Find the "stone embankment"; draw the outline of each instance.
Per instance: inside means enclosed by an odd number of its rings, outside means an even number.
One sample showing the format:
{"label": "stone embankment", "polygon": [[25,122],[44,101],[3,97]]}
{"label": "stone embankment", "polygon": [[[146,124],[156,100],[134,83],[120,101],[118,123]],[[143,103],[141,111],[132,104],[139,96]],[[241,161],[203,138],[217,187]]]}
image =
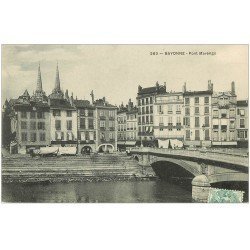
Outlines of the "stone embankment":
{"label": "stone embankment", "polygon": [[146,180],[156,177],[151,173],[150,175],[143,171],[142,167],[138,165],[138,162],[128,156],[121,154],[109,154],[105,155],[72,156],[48,157],[35,157],[33,158],[28,155],[13,155],[10,157],[2,157],[2,181],[7,183],[14,182],[62,182],[85,181],[104,181],[135,180]]}

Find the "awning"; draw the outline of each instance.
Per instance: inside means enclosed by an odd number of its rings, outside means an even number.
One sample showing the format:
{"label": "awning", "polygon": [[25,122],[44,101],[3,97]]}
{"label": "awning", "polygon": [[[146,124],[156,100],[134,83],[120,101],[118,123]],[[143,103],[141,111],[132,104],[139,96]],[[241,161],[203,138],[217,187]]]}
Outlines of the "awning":
{"label": "awning", "polygon": [[117,145],[125,145],[125,141],[119,141],[118,140]]}
{"label": "awning", "polygon": [[135,146],[136,142],[137,141],[128,141],[124,144],[127,146]]}

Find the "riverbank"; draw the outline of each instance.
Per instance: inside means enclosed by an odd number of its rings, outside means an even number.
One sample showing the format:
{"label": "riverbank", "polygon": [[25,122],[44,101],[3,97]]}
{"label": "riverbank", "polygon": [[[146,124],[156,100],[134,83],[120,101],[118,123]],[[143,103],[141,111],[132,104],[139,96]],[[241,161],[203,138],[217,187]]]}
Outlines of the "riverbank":
{"label": "riverbank", "polygon": [[28,155],[12,155],[9,157],[2,157],[2,183],[29,183],[46,182],[50,183],[63,182],[83,182],[118,181],[137,180],[139,181],[156,179],[154,172],[146,172],[138,163],[138,162],[130,157],[123,154],[101,154],[95,155],[59,157],[35,157],[33,158]]}

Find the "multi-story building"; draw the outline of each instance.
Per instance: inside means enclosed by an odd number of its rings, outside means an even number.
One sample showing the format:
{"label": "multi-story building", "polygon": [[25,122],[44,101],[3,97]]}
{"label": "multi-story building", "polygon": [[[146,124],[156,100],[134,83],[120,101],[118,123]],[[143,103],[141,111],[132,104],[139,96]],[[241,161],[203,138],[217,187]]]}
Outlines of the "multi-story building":
{"label": "multi-story building", "polygon": [[127,112],[128,110],[126,106],[125,108],[123,104],[121,105],[120,105],[118,110],[117,113],[117,123],[118,121],[117,128],[117,148],[121,151],[126,149],[126,139],[127,121]]}
{"label": "multi-story building", "polygon": [[202,91],[186,91],[186,83],[184,84],[183,91],[184,104],[183,108],[184,122],[184,144],[188,146],[192,145],[197,146],[211,146],[211,109],[213,89],[213,85],[210,80],[208,83],[208,90]]}
{"label": "multi-story building", "polygon": [[97,151],[101,152],[105,152],[107,151],[112,152],[117,149],[117,107],[108,103],[105,99],[105,98],[101,99],[97,99],[94,103],[94,105],[96,109],[96,120],[97,138],[96,136],[97,144]]}
{"label": "multi-story building", "polygon": [[167,143],[169,139],[173,140],[178,140],[183,142],[184,137],[183,120],[183,96],[182,92],[169,92],[157,95],[154,105],[154,133],[155,139],[158,139],[159,148],[161,146],[160,144],[164,145],[164,141]]}
{"label": "multi-story building", "polygon": [[138,134],[137,127],[137,113],[138,115],[137,107],[133,105],[133,101],[132,103],[130,98],[127,107],[128,110],[126,114],[127,115],[126,124],[126,146],[129,147],[135,146],[137,139],[137,132]]}
{"label": "multi-story building", "polygon": [[236,120],[237,138],[237,143],[239,147],[248,147],[248,130],[249,126],[248,121],[248,100],[241,100],[237,101],[237,109]]}
{"label": "multi-story building", "polygon": [[78,153],[88,153],[96,151],[98,146],[96,138],[97,131],[96,124],[96,111],[95,106],[90,104],[91,103],[87,100],[74,100],[74,104],[76,108],[77,112],[77,119],[78,149]]}
{"label": "multi-story building", "polygon": [[50,121],[51,125],[51,144],[59,146],[77,146],[77,114],[76,109],[74,104],[73,93],[70,99],[66,90],[65,96],[61,89],[60,84],[60,79],[59,75],[58,64],[56,70],[56,75],[55,86],[53,90],[51,95],[49,95],[50,117],[51,117]]}
{"label": "multi-story building", "polygon": [[221,92],[217,92],[213,94],[212,99],[212,146],[236,146],[237,144],[236,116],[237,98],[235,91],[235,84],[233,81],[231,84],[231,91]]}
{"label": "multi-story building", "polygon": [[153,105],[155,101],[155,99],[157,95],[166,93],[166,84],[162,85],[159,85],[157,81],[156,86],[153,87],[143,88],[140,86],[138,86],[137,100],[138,106],[138,114],[137,118],[138,126],[138,140],[145,146],[151,146],[155,145],[154,130],[154,122]]}
{"label": "multi-story building", "polygon": [[12,106],[14,113],[11,118],[11,128],[12,132],[16,135],[17,148],[19,153],[26,153],[29,148],[38,148],[42,146],[50,145],[50,113],[49,109],[48,100],[42,88],[42,81],[40,69],[40,65],[39,64],[38,71],[37,87],[33,96],[30,96],[27,90],[22,94],[19,98],[12,101]]}

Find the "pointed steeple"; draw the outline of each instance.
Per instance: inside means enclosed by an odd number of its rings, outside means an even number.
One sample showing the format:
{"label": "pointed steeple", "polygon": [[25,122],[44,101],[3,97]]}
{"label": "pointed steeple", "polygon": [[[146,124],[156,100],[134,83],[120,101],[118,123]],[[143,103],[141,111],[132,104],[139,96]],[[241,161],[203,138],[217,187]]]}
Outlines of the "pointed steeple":
{"label": "pointed steeple", "polygon": [[56,91],[60,91],[60,79],[59,74],[58,63],[57,61],[56,74],[55,85],[55,89]]}
{"label": "pointed steeple", "polygon": [[42,92],[42,81],[40,67],[40,63],[39,61],[38,70],[37,85],[36,91],[38,92]]}

